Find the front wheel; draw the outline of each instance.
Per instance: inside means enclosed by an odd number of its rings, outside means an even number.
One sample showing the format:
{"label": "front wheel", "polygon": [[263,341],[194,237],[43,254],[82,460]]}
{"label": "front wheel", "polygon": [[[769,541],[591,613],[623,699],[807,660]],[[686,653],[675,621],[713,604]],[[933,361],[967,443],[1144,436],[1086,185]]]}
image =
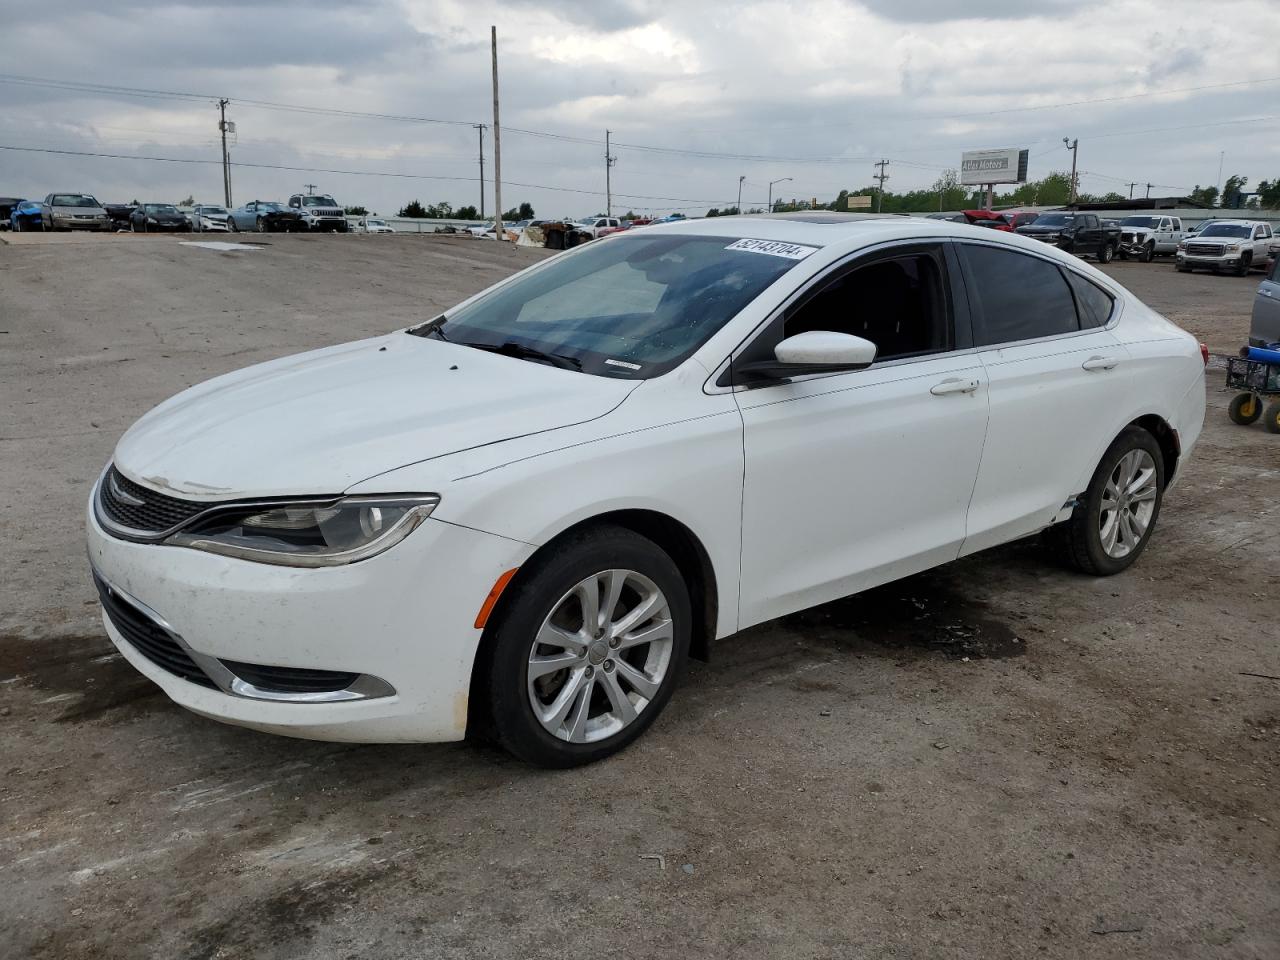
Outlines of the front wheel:
{"label": "front wheel", "polygon": [[265,219],[260,216],[256,220],[256,231],[259,233],[263,233],[267,232],[267,227]]}
{"label": "front wheel", "polygon": [[481,679],[487,693],[490,724],[500,743],[518,758],[542,767],[567,768],[600,760],[624,748],[643,733],[668,703],[687,655],[692,628],[691,605],[686,583],[672,559],[655,543],[629,530],[610,526],[570,535],[553,551],[527,565],[508,589],[488,628],[486,644],[490,652]]}
{"label": "front wheel", "polygon": [[1240,277],[1246,277],[1249,273],[1252,267],[1252,257],[1251,253],[1246,253],[1241,256],[1239,264],[1236,271],[1236,275]]}
{"label": "front wheel", "polygon": [[238,233],[239,229],[234,218],[228,216],[227,223],[227,231],[230,233]]}
{"label": "front wheel", "polygon": [[1155,255],[1155,247],[1154,243],[1149,243],[1144,248],[1141,257],[1141,262],[1148,263],[1153,262]]}
{"label": "front wheel", "polygon": [[1050,531],[1050,539],[1065,560],[1081,572],[1096,576],[1109,576],[1123,571],[1135,561],[1146,547],[1159,515],[1166,480],[1162,452],[1154,436],[1143,428],[1131,426],[1125,429],[1107,450],[1097,468],[1084,495],[1080,497],[1070,519]]}
{"label": "front wheel", "polygon": [[1111,262],[1114,256],[1115,248],[1113,244],[1107,243],[1102,246],[1098,256],[1098,261],[1105,264]]}
{"label": "front wheel", "polygon": [[1259,398],[1251,393],[1240,393],[1231,400],[1228,409],[1229,420],[1239,425],[1249,425],[1257,421],[1262,414],[1262,404]]}

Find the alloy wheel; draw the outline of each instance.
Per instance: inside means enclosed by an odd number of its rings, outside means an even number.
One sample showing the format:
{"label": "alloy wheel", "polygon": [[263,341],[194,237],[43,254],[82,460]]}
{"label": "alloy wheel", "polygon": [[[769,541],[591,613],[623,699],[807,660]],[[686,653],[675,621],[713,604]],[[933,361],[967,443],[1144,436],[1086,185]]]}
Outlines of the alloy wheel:
{"label": "alloy wheel", "polygon": [[575,743],[590,743],[612,736],[633,722],[656,697],[672,664],[674,628],[668,599],[651,579],[633,570],[611,569],[586,577],[561,597],[544,621],[532,645],[527,666],[527,689],[530,706],[542,727],[555,738]]}
{"label": "alloy wheel", "polygon": [[1123,456],[1113,469],[1104,487],[1099,512],[1099,535],[1104,552],[1114,559],[1121,559],[1129,555],[1143,540],[1151,523],[1156,503],[1158,476],[1155,463],[1150,453],[1143,449],[1133,449]]}

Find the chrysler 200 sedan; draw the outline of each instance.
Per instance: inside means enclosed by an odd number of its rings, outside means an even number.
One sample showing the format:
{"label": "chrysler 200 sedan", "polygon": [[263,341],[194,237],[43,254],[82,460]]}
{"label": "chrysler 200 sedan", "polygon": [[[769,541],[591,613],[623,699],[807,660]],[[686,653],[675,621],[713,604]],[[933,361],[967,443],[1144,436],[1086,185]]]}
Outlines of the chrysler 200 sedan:
{"label": "chrysler 200 sedan", "polygon": [[686,659],[741,629],[1043,531],[1065,559],[1089,576],[1119,574],[1148,546],[1166,490],[1183,469],[1201,430],[1205,402],[1203,348],[1108,277],[1071,256],[1032,239],[957,224],[900,217],[798,214],[691,221],[620,234],[539,263],[414,328],[261,364],[190,388],[151,411],[125,433],[92,493],[87,518],[90,561],[108,633],[126,659],[180,704],[207,717],[281,734],[338,741],[447,741],[482,733],[533,764],[568,767],[610,755],[637,738],[667,705]]}

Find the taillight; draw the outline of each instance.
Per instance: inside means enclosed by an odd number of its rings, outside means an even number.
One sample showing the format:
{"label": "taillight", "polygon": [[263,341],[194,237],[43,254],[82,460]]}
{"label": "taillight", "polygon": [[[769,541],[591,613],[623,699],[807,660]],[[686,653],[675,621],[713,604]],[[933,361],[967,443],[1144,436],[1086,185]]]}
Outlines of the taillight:
{"label": "taillight", "polygon": [[1204,365],[1207,367],[1210,355],[1208,347],[1205,343],[1201,342],[1199,346]]}

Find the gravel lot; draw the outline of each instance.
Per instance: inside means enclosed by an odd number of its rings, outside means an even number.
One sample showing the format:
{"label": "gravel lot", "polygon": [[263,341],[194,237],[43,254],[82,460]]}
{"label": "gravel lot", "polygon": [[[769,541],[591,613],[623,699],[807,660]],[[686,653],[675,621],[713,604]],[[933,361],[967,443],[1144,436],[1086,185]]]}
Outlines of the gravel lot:
{"label": "gravel lot", "polygon": [[[1276,579],[1280,438],[1227,422],[1220,371],[1210,371],[1207,431],[1141,563],[1121,577],[1094,581],[1057,569],[1026,541],[752,630],[717,645],[711,664],[695,663],[665,716],[635,747],[608,762],[569,773],[543,773],[473,746],[352,747],[284,740],[199,719],[176,708],[113,653],[99,623],[81,541],[86,493],[121,432],[149,407],[187,385],[256,361],[407,325],[543,255],[476,241],[428,237],[269,237],[264,249],[226,253],[179,245],[173,238],[20,235],[0,244],[0,511],[0,753],[0,957],[292,958],[657,956],[736,957],[1156,958],[1280,956],[1279,635]],[[1244,339],[1256,279],[1177,274],[1166,262],[1112,264],[1109,272],[1223,353]]]}

